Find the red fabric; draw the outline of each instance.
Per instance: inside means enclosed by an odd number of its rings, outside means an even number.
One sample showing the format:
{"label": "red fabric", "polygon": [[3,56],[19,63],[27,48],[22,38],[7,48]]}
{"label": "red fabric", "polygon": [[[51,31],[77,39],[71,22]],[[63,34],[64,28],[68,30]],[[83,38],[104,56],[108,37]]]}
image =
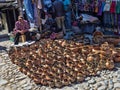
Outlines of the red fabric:
{"label": "red fabric", "polygon": [[78,26],[78,22],[76,21],[74,21],[73,24],[73,26]]}
{"label": "red fabric", "polygon": [[112,13],[115,13],[116,9],[116,2],[114,1],[113,0],[110,8],[110,12]]}

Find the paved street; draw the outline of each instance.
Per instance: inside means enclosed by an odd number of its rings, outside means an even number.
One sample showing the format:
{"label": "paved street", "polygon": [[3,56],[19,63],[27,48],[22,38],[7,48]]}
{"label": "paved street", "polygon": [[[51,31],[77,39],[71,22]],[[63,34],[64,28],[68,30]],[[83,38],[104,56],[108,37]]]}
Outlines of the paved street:
{"label": "paved street", "polygon": [[87,77],[84,82],[78,83],[78,84],[76,83],[70,86],[67,86],[60,89],[54,88],[56,89],[51,89],[50,87],[46,87],[38,85],[37,85],[25,75],[23,74],[19,71],[18,72],[18,67],[11,62],[8,56],[7,51],[9,48],[11,44],[13,44],[14,43],[7,39],[0,39],[0,90],[120,90],[120,63],[115,64],[115,69],[111,71],[107,70],[104,70],[101,72],[96,73],[99,75],[92,77],[94,76],[90,77]]}

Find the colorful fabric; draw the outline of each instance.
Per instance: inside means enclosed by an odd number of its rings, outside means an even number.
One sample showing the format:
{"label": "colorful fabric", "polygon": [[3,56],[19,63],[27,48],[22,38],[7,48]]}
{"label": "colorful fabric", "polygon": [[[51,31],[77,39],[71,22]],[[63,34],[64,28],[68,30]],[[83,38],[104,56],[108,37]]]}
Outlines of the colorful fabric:
{"label": "colorful fabric", "polygon": [[64,6],[64,10],[67,11],[68,11],[69,7],[69,6],[71,3],[71,1],[69,0],[64,0],[63,2]]}
{"label": "colorful fabric", "polygon": [[111,13],[115,13],[116,9],[116,1],[112,1],[111,8],[110,6],[110,11]]}
{"label": "colorful fabric", "polygon": [[42,5],[41,0],[38,0],[38,9],[42,9]]}
{"label": "colorful fabric", "polygon": [[98,16],[99,14],[101,17],[105,4],[105,2],[103,1],[99,3],[101,3],[101,4],[99,8]]}
{"label": "colorful fabric", "polygon": [[106,3],[103,9],[103,11],[110,11],[110,8],[111,4],[110,3]]}
{"label": "colorful fabric", "polygon": [[15,24],[15,29],[13,29],[17,31],[18,30],[29,30],[30,27],[27,21],[25,19],[22,23],[19,21],[18,20]]}
{"label": "colorful fabric", "polygon": [[120,1],[117,1],[116,9],[116,13],[119,14],[120,14]]}
{"label": "colorful fabric", "polygon": [[104,25],[107,27],[111,25],[111,16],[109,11],[105,11],[103,15],[104,19],[103,18],[104,22]]}

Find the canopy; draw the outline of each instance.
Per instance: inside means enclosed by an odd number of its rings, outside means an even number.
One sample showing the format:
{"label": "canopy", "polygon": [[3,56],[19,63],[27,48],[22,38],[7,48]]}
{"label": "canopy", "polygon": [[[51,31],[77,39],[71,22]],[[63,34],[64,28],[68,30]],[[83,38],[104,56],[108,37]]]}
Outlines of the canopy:
{"label": "canopy", "polygon": [[5,8],[3,7],[8,7],[12,5],[13,5],[16,0],[0,0],[0,9]]}

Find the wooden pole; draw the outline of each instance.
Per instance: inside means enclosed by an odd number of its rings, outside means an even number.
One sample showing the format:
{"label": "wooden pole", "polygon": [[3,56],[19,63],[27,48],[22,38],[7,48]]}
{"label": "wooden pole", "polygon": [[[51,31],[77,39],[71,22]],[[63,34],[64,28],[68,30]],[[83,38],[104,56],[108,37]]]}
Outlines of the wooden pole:
{"label": "wooden pole", "polygon": [[18,21],[16,19],[15,7],[12,8],[14,17],[14,22]]}
{"label": "wooden pole", "polygon": [[23,0],[17,0],[18,5],[19,9],[19,15],[23,16],[23,11],[22,4]]}
{"label": "wooden pole", "polygon": [[41,16],[40,12],[41,13],[39,8],[38,10],[38,0],[35,0],[37,10],[38,16],[38,26],[41,32],[42,30],[42,22]]}

